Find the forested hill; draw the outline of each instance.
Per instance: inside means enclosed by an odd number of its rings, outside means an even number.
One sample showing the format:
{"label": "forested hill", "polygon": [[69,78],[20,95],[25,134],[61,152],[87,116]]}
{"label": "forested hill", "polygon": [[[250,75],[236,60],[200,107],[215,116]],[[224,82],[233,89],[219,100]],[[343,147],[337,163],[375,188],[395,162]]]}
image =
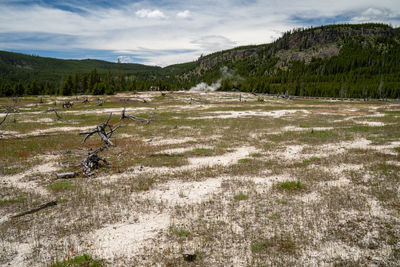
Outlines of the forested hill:
{"label": "forested hill", "polygon": [[162,67],[152,66],[148,66],[140,64],[120,63],[114,63],[105,61],[89,59],[79,60],[67,60],[28,55],[4,51],[0,51],[0,84],[8,84],[11,86],[16,83],[20,83],[27,86],[34,82],[40,87],[46,84],[54,89],[62,85],[63,81],[70,75],[78,74],[80,76],[87,75],[95,69],[99,75],[104,75],[110,72],[122,75],[131,74],[135,74],[139,76],[143,75],[144,77],[160,70]]}
{"label": "forested hill", "polygon": [[270,93],[287,93],[295,95],[321,96],[374,97],[387,97],[396,98],[400,97],[400,29],[382,24],[360,24],[356,25],[332,25],[306,29],[298,29],[288,32],[271,44],[240,47],[219,52],[202,57],[198,60],[196,66],[184,73],[180,78],[196,82],[204,81],[211,82],[221,78],[221,69],[228,69],[230,79],[225,79],[222,84],[223,90],[236,87],[241,90]]}
{"label": "forested hill", "polygon": [[261,45],[239,47],[200,57],[197,61],[173,65],[163,68],[132,64],[113,63],[95,60],[64,60],[36,57],[0,51],[0,95],[51,93],[68,94],[91,93],[101,94],[105,92],[112,93],[119,90],[146,90],[149,86],[154,85],[171,90],[190,87],[201,82],[211,83],[221,81],[221,90],[237,90],[265,93],[285,93],[293,95],[313,96],[395,98],[400,98],[400,29],[388,25],[371,23],[352,25],[331,25],[305,29],[298,29],[287,32],[273,43]]}

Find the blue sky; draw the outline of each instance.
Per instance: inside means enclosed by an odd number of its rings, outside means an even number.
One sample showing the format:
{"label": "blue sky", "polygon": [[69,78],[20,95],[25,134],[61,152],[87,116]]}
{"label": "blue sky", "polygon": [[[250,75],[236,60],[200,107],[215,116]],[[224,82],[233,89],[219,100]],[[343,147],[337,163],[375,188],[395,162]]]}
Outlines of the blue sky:
{"label": "blue sky", "polygon": [[337,0],[333,1],[315,0],[294,1],[290,0],[227,0],[223,1],[197,0],[136,1],[128,0],[107,1],[69,0],[64,1],[50,0],[0,0],[0,9],[3,13],[0,17],[0,50],[5,50],[50,57],[79,59],[92,58],[113,61],[131,62],[162,66],[196,60],[201,54],[205,54],[242,45],[268,43],[280,37],[282,33],[290,29],[336,23],[349,23],[382,22],[398,27],[400,23],[400,0]]}

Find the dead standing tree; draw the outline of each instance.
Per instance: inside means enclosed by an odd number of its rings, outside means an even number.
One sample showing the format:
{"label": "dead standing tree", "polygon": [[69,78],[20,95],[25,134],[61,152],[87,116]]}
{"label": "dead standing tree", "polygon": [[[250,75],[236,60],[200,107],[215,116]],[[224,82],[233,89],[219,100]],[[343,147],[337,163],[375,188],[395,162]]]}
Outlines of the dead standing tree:
{"label": "dead standing tree", "polygon": [[92,170],[99,167],[101,162],[108,165],[108,163],[105,159],[98,155],[98,153],[103,151],[109,147],[114,145],[110,140],[113,133],[122,126],[120,125],[112,129],[113,126],[109,124],[112,114],[111,112],[108,118],[104,123],[99,125],[94,129],[90,131],[80,133],[80,135],[86,135],[82,142],[83,144],[91,136],[97,133],[101,139],[104,143],[104,145],[98,149],[94,150],[90,150],[87,157],[82,161],[82,165],[83,173],[89,178],[93,176]]}
{"label": "dead standing tree", "polygon": [[54,108],[48,108],[47,112],[54,112],[58,120],[60,120],[62,117],[58,114],[56,109]]}

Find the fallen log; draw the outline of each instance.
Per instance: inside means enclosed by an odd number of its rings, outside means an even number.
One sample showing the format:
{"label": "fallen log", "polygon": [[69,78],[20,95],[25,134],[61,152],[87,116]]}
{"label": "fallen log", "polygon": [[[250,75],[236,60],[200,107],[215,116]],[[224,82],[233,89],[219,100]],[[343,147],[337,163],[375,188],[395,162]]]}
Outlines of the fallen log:
{"label": "fallen log", "polygon": [[35,208],[19,213],[11,217],[11,218],[15,218],[30,214],[34,213],[42,209],[52,206],[57,205],[57,201],[55,200],[53,201],[52,201],[42,204]]}
{"label": "fallen log", "polygon": [[68,172],[64,173],[57,173],[56,175],[58,179],[64,179],[73,178],[78,174],[75,172]]}
{"label": "fallen log", "polygon": [[100,101],[100,102],[95,105],[96,106],[102,106],[103,105],[105,101],[103,100]]}
{"label": "fallen log", "polygon": [[138,121],[142,122],[146,122],[148,125],[151,121],[151,119],[148,119],[134,116],[130,115],[127,115],[125,112],[126,108],[124,106],[124,110],[123,108],[120,120],[122,120],[126,118],[129,119]]}

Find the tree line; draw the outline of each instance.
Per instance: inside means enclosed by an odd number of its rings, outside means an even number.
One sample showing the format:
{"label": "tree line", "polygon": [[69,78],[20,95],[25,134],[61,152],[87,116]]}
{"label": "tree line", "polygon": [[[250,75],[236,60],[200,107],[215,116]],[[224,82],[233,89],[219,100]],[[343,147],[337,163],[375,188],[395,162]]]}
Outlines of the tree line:
{"label": "tree line", "polygon": [[[220,90],[226,91],[235,90],[251,92],[305,96],[372,98],[400,98],[400,36],[390,34],[391,27],[373,24],[369,27],[383,27],[381,35],[342,36],[336,45],[340,47],[339,54],[326,58],[311,58],[311,60],[289,60],[285,61],[277,55],[277,51],[290,51],[295,53],[307,49],[312,50],[309,39],[301,37],[302,32],[307,35],[320,28],[290,32],[274,43],[263,46],[255,55],[238,59],[228,57],[209,68],[199,68],[201,62],[173,66],[162,69],[153,69],[137,70],[133,72],[119,70],[104,72],[98,72],[95,68],[87,73],[76,72],[65,75],[57,81],[43,78],[23,82],[6,76],[0,77],[0,96],[14,96],[48,94],[63,95],[90,94],[113,94],[119,91],[140,91],[155,87],[164,90],[173,90],[188,89],[200,82],[213,83],[221,79],[221,68],[227,68],[236,74],[222,80]],[[290,48],[293,44],[289,36],[296,33],[297,48]],[[324,35],[320,33],[318,39],[325,39]],[[369,26],[356,26],[356,29]],[[333,25],[327,29],[336,29]]]}

